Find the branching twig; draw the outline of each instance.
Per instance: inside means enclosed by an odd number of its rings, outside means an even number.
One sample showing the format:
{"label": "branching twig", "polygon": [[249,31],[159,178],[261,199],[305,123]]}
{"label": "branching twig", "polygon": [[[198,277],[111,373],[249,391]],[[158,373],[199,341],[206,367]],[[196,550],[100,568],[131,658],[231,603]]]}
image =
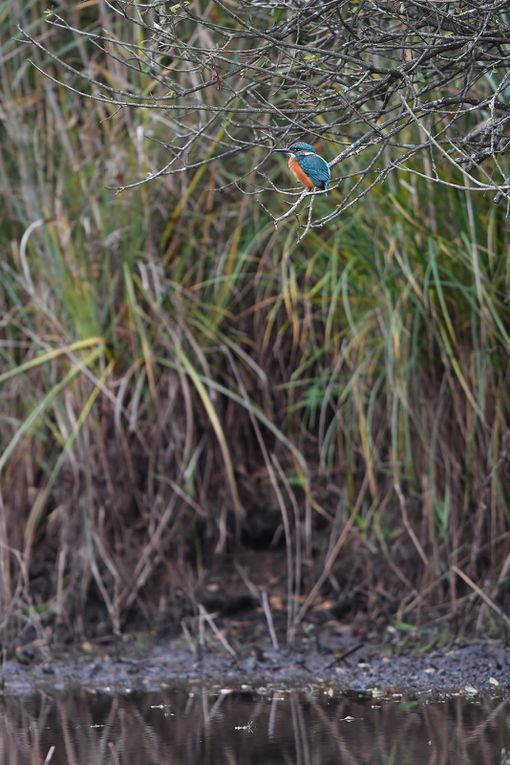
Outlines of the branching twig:
{"label": "branching twig", "polygon": [[[42,67],[49,80],[60,82],[49,65],[55,61],[63,66],[67,78],[60,83],[79,95],[101,101],[107,108],[157,110],[164,114],[171,132],[171,158],[161,166],[122,185],[122,189],[133,188],[164,176],[185,173],[221,158],[222,165],[250,146],[271,147],[298,139],[320,144],[333,169],[350,163],[341,198],[332,195],[333,208],[320,218],[313,220],[314,195],[310,198],[303,238],[310,229],[327,224],[356,204],[377,184],[402,166],[437,183],[457,184],[464,175],[472,192],[493,192],[495,201],[509,196],[509,172],[504,159],[510,140],[505,134],[510,121],[509,40],[508,4],[502,0],[484,0],[430,4],[415,0],[403,4],[382,0],[363,3],[322,1],[294,4],[276,0],[268,17],[265,2],[215,3],[200,18],[193,3],[168,4],[149,0],[142,4],[120,0],[107,0],[102,10],[103,29],[81,29],[62,12],[46,15],[49,26],[87,44],[113,60],[119,84],[54,52],[48,38],[23,30],[24,40],[47,57],[48,65]],[[292,201],[281,215],[271,211],[271,202],[261,203],[276,225],[294,215],[307,199],[307,194],[280,189],[264,174],[265,186]],[[432,156],[432,174],[423,170],[417,160],[420,155]],[[225,130],[219,146],[213,143],[220,120]],[[363,166],[356,179],[348,178],[363,156]],[[232,167],[239,187],[246,170]]]}

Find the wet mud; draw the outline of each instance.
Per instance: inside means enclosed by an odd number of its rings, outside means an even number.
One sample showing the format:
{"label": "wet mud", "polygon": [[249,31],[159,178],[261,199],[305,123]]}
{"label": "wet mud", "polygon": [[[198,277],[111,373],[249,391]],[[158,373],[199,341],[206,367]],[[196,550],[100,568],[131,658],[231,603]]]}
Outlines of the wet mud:
{"label": "wet mud", "polygon": [[358,694],[398,692],[408,693],[459,693],[470,695],[493,693],[506,696],[510,691],[510,649],[502,643],[484,643],[454,644],[428,653],[410,652],[406,654],[396,653],[394,647],[368,645],[353,639],[338,641],[334,645],[308,646],[298,650],[276,649],[271,646],[250,648],[232,655],[219,644],[204,647],[201,651],[192,651],[184,640],[165,640],[151,646],[141,646],[139,639],[103,648],[91,645],[50,655],[41,650],[4,661],[0,679],[3,694],[21,695],[40,690],[65,690],[74,686],[96,691],[127,692],[137,690],[153,691],[176,685],[180,682],[210,684],[229,687],[248,685],[254,688],[298,688],[321,686]]}

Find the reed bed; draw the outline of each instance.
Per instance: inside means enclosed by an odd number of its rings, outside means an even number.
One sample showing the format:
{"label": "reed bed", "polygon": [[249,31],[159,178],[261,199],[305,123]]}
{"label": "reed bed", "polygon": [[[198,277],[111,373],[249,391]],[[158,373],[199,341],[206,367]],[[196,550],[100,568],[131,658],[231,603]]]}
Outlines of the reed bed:
{"label": "reed bed", "polygon": [[[41,35],[44,4],[36,0],[16,6],[0,3],[2,26],[0,129],[1,226],[0,447],[0,636],[7,645],[35,635],[46,640],[121,632],[129,626],[174,625],[197,609],[197,589],[212,562],[246,547],[280,549],[286,560],[283,586],[287,639],[292,642],[317,601],[333,598],[339,616],[349,621],[362,614],[379,627],[392,623],[403,631],[429,624],[460,632],[497,632],[508,625],[504,611],[509,562],[509,404],[507,375],[510,325],[507,211],[487,198],[470,196],[445,164],[443,174],[453,187],[433,185],[411,171],[399,171],[334,224],[298,240],[298,222],[294,218],[275,228],[253,196],[242,196],[231,180],[251,170],[252,153],[163,178],[118,195],[108,188],[151,172],[165,160],[166,118],[153,110],[115,113],[106,105],[85,99],[40,75],[26,59],[57,75],[56,64],[18,42],[17,23]],[[115,60],[78,43],[63,52],[118,83]],[[276,164],[268,174],[278,179],[286,168]]]}

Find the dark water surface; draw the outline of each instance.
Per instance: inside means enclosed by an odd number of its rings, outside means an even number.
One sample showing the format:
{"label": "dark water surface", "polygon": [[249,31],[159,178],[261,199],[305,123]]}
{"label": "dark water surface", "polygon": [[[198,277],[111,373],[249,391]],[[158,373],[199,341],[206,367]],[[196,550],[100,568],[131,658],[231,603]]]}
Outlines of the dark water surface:
{"label": "dark water surface", "polygon": [[82,690],[56,696],[40,694],[29,698],[0,697],[0,762],[10,765],[42,764],[50,754],[51,765],[199,765],[265,765],[292,763],[297,765],[370,764],[477,764],[510,763],[510,702],[491,699],[472,700],[459,696],[440,701],[406,700],[399,696],[361,700],[321,691],[296,691],[268,692],[251,690],[231,692],[227,689],[204,690],[198,687],[188,686],[157,693],[133,693],[125,695],[94,694]]}

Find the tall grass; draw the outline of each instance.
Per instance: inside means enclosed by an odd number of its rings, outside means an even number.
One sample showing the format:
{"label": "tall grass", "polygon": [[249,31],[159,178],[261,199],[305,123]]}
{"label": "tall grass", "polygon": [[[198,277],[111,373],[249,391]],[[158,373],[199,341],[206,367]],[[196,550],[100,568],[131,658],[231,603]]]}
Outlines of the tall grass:
{"label": "tall grass", "polygon": [[[225,186],[236,172],[248,173],[253,157],[237,158],[238,165],[217,163],[116,195],[106,187],[152,172],[164,161],[165,119],[154,112],[112,114],[106,105],[84,100],[38,75],[26,60],[27,50],[15,41],[15,22],[34,27],[45,8],[36,0],[22,10],[3,4],[0,171],[4,214],[0,229],[1,271],[0,568],[0,631],[6,642],[33,634],[63,636],[120,632],[128,624],[176,623],[196,606],[197,588],[213,558],[248,546],[285,548],[286,566],[280,588],[285,596],[287,638],[291,641],[317,601],[328,594],[336,602],[336,613],[351,620],[368,612],[375,623],[419,624],[447,617],[458,630],[499,626],[508,570],[509,456],[507,375],[510,320],[508,301],[508,225],[504,209],[454,188],[434,186],[403,170],[337,224],[298,241],[296,221],[275,229],[251,197]],[[114,61],[78,45],[66,51],[87,66],[100,62],[106,79],[118,77]],[[481,612],[479,594],[467,582],[480,584],[486,597]]]}

